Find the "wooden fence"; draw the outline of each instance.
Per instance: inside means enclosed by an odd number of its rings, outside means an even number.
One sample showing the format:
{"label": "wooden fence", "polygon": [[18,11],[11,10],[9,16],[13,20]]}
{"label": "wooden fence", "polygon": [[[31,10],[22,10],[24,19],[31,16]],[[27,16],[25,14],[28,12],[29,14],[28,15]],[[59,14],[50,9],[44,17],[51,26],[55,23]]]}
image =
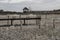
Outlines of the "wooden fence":
{"label": "wooden fence", "polygon": [[[16,20],[23,20],[24,23],[21,25],[29,25],[27,24],[26,24],[26,20],[38,20],[36,19],[41,20],[41,18],[11,18],[5,19],[7,18],[3,19],[0,19],[0,21],[7,21],[7,24],[5,25],[1,24],[3,25],[0,25],[0,27],[5,26],[3,27],[8,26],[12,26],[13,25],[13,21]],[[21,24],[17,25],[15,26],[20,26]],[[9,24],[9,20],[10,22],[12,24]]]}

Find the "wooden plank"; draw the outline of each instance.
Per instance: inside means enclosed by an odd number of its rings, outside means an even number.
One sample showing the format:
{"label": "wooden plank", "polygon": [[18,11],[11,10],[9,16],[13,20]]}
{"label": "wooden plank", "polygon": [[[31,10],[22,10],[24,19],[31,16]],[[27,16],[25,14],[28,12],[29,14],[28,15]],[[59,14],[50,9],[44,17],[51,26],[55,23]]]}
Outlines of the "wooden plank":
{"label": "wooden plank", "polygon": [[10,18],[8,19],[0,19],[1,21],[4,20],[31,20],[42,19],[40,18]]}

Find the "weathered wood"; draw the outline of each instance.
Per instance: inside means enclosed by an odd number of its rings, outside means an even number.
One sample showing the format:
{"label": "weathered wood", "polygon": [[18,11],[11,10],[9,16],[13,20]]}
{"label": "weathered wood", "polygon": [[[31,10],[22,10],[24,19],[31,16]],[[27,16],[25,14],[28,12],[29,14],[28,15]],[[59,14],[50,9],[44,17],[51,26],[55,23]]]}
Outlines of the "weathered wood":
{"label": "weathered wood", "polygon": [[[24,20],[24,24],[22,25],[26,25],[25,20],[34,20],[39,19],[40,20],[42,18],[10,18],[6,19],[0,19],[0,21],[2,21],[7,20],[7,21],[11,20],[11,25],[10,23],[11,27],[13,25],[13,21],[16,20]],[[8,26],[9,25],[9,21],[7,24],[8,25],[1,25],[4,26]]]}
{"label": "weathered wood", "polygon": [[55,19],[53,19],[53,28],[55,28]]}
{"label": "weathered wood", "polygon": [[[9,20],[8,20],[7,24],[9,25]],[[9,15],[8,18],[9,19]]]}
{"label": "weathered wood", "polygon": [[11,20],[11,25],[13,25],[13,20]]}
{"label": "weathered wood", "polygon": [[42,19],[40,18],[11,18],[7,19],[0,19],[1,20],[31,20]]}

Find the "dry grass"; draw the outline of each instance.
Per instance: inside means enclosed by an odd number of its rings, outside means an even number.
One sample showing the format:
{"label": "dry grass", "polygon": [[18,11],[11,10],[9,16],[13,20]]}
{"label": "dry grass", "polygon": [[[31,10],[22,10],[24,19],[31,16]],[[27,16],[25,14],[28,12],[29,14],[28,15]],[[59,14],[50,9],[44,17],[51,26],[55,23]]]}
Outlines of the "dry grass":
{"label": "dry grass", "polygon": [[[60,40],[60,32],[55,29],[54,29],[52,27],[46,28],[44,27],[42,28],[42,27],[39,29],[38,26],[34,26],[33,28],[31,25],[29,28],[28,26],[22,26],[22,30],[21,27],[0,27],[0,40],[54,40],[57,39]],[[31,28],[32,27],[32,28]]]}

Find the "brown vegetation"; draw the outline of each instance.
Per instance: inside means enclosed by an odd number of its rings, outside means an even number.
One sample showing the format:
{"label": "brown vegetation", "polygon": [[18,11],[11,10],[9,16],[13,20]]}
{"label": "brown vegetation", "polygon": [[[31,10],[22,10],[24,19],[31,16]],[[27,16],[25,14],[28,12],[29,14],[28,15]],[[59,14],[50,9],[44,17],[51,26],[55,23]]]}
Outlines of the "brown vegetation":
{"label": "brown vegetation", "polygon": [[[1,27],[0,30],[0,40],[53,40],[58,39],[59,40],[60,35],[59,34],[60,32],[55,29],[52,27],[47,27],[49,28],[43,27],[42,26],[39,30],[38,26],[37,26],[30,28],[32,26],[28,27],[30,26],[22,26],[22,30],[20,27],[16,27],[12,26],[10,27]],[[24,29],[24,27],[25,27],[25,28]]]}

